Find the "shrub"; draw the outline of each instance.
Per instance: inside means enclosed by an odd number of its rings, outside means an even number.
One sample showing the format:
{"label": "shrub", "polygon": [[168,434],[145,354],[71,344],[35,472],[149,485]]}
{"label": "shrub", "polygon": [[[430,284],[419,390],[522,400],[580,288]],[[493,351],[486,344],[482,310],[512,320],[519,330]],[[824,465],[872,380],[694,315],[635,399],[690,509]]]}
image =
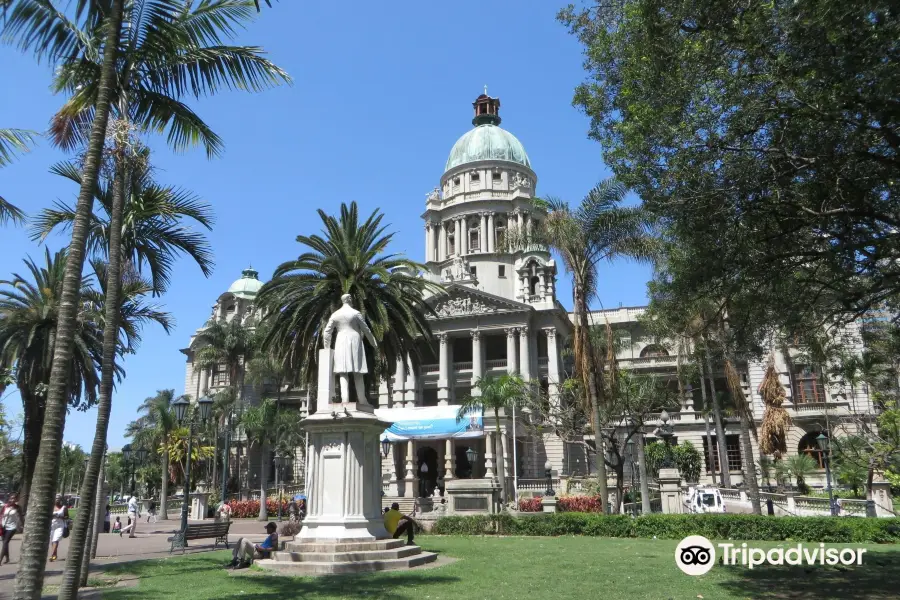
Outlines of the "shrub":
{"label": "shrub", "polygon": [[[259,516],[260,512],[260,504],[259,500],[250,500],[246,501],[232,501],[229,503],[232,509],[232,518],[255,518]],[[268,515],[273,516],[277,514],[278,508],[277,502],[272,499],[268,499],[266,505]],[[282,502],[282,513],[287,515],[287,502]]]}
{"label": "shrub", "polygon": [[886,519],[815,517],[777,517],[737,514],[674,515],[657,514],[642,516],[634,519],[627,515],[608,515],[570,512],[532,515],[517,518],[507,514],[463,517],[455,516],[439,518],[431,532],[442,535],[482,535],[499,534],[530,536],[582,535],[587,536],[681,539],[689,535],[702,535],[710,539],[792,541],[805,541],[839,543],[900,543],[900,527]]}
{"label": "shrub", "polygon": [[520,499],[518,509],[521,512],[541,512],[542,510],[541,497],[535,497],[537,498]]}
{"label": "shrub", "polygon": [[602,504],[600,496],[569,496],[567,497],[561,497],[558,501],[558,510],[565,512],[594,513],[602,513]]}

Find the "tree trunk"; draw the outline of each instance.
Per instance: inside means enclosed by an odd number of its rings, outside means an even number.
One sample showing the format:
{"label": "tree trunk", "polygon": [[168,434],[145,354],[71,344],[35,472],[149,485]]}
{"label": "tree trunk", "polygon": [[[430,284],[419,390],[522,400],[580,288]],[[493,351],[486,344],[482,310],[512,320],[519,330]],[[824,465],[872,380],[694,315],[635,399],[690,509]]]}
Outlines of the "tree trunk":
{"label": "tree trunk", "polygon": [[[164,442],[163,446],[162,459],[161,492],[160,490],[160,518],[163,520],[168,520],[167,504],[169,475],[169,462],[168,445]],[[168,432],[164,432],[164,440],[168,440]]]}
{"label": "tree trunk", "polygon": [[[30,488],[32,510],[27,512],[19,565],[15,579],[14,600],[39,600],[43,589],[45,568],[49,542],[53,495],[52,490],[57,478],[63,431],[65,422],[69,373],[77,324],[85,250],[110,110],[110,99],[116,76],[117,51],[121,34],[124,0],[112,0],[107,24],[108,28],[95,107],[95,115],[82,171],[82,181],[72,225],[72,238],[69,246],[58,314],[57,333],[46,405],[46,414],[41,437],[42,442]],[[92,456],[89,472],[95,478],[99,470]]]}
{"label": "tree trunk", "polygon": [[[125,148],[121,142],[117,142],[116,153],[116,167],[108,239],[108,259],[106,283],[106,295],[104,299],[104,319],[101,376],[95,432],[88,468],[80,496],[82,502],[89,506],[93,506],[97,493],[97,483],[105,451],[114,385],[115,361],[119,338],[119,323],[121,314],[122,262],[122,236],[126,183],[129,171],[124,158]],[[59,591],[59,600],[76,600],[84,552],[88,549],[90,514],[91,510],[77,512],[71,536],[66,565]]]}
{"label": "tree trunk", "polygon": [[501,435],[499,412],[498,408],[494,408],[496,436],[494,440],[495,450],[495,455],[497,458],[497,472],[501,490],[502,503],[505,505],[508,500],[504,457]]}
{"label": "tree trunk", "polygon": [[573,291],[576,316],[576,363],[579,369],[588,399],[596,448],[596,462],[599,490],[603,512],[608,512],[608,488],[604,446],[601,432],[600,391],[597,387],[597,381],[594,373],[595,361],[592,344],[590,340],[590,328],[587,318],[587,303],[582,286],[576,282]]}
{"label": "tree trunk", "polygon": [[757,481],[753,459],[752,448],[750,436],[750,425],[748,416],[744,410],[740,410],[741,430],[741,438],[743,459],[742,463],[744,470],[744,476],[745,484],[749,489],[748,494],[752,503],[753,514],[762,515],[758,483]]}
{"label": "tree trunk", "polygon": [[30,390],[24,390],[20,389],[20,393],[23,403],[23,441],[21,487],[19,494],[20,504],[23,508],[23,512],[27,513],[30,487],[34,473],[36,461],[40,448],[40,439],[44,418],[44,401],[39,396],[32,394]]}
{"label": "tree trunk", "polygon": [[109,503],[109,487],[106,478],[106,455],[101,463],[100,472],[98,478],[98,493],[96,503],[95,525],[91,541],[90,555],[92,559],[96,558],[99,539],[99,533],[103,530],[105,522],[106,508]]}
{"label": "tree trunk", "polygon": [[707,368],[707,372],[712,398],[712,405],[716,434],[717,438],[716,442],[720,464],[722,485],[725,489],[731,487],[730,473],[727,456],[727,448],[725,435],[725,431],[722,420],[722,411],[716,391],[714,379],[714,373],[712,367],[710,347],[705,339],[705,359]]}
{"label": "tree trunk", "polygon": [[642,428],[637,435],[636,444],[640,482],[641,500],[642,514],[648,514],[652,513],[648,475],[644,445],[644,433]]}
{"label": "tree trunk", "polygon": [[709,415],[710,406],[707,399],[706,380],[703,360],[698,360],[697,364],[699,368],[700,382],[703,406],[703,412],[705,428],[707,439],[707,458],[711,477],[713,485],[716,485],[715,452],[710,430]]}
{"label": "tree trunk", "polygon": [[[219,451],[218,419],[215,419],[213,423],[214,451],[212,462],[212,473],[210,485],[210,489],[215,489],[218,485],[218,464],[219,458],[218,449]],[[223,502],[225,498],[224,490],[221,490],[221,498]]]}
{"label": "tree trunk", "polygon": [[267,475],[267,458],[266,445],[261,443],[260,448],[261,453],[260,474],[260,512],[258,520],[263,521],[268,520],[268,516],[266,503],[267,497],[266,493]]}
{"label": "tree trunk", "polygon": [[82,510],[90,513],[88,524],[88,538],[87,542],[88,546],[82,556],[82,560],[78,570],[79,576],[78,587],[85,587],[87,583],[91,558],[90,553],[90,541],[93,536],[93,530],[95,526],[96,512],[96,506],[91,507],[85,506]]}

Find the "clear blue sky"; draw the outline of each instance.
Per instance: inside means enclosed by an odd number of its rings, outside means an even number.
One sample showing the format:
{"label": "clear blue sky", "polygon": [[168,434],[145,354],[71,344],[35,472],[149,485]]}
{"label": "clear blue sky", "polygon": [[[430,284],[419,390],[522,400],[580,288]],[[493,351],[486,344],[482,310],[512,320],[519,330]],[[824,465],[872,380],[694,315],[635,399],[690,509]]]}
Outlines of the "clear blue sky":
{"label": "clear blue sky", "polygon": [[[159,139],[151,140],[159,181],[189,187],[214,206],[218,222],[210,236],[218,265],[208,280],[187,259],[179,262],[170,292],[161,300],[177,321],[172,336],[153,326],[145,331],[140,353],[125,360],[127,378],[116,390],[109,435],[110,447],[122,446],[124,428],[144,398],[165,387],[184,392],[184,356],[178,351],[210,314],[210,306],[250,262],[267,279],[276,265],[300,253],[295,236],[319,231],[317,208],[334,213],[342,202],[358,201],[364,214],[380,207],[396,234],[393,250],[424,260],[424,195],[437,184],[453,142],[471,127],[472,102],[487,83],[490,95],[501,97],[503,125],[523,142],[539,179],[538,192],[575,201],[608,173],[598,144],[587,139],[588,119],[571,105],[573,89],[583,78],[581,48],[555,19],[556,2],[481,1],[372,3],[355,1],[315,3],[283,0],[261,14],[238,41],[267,48],[270,58],[291,74],[295,85],[256,94],[229,93],[193,103],[198,112],[227,143],[223,157],[209,162],[201,150],[175,156]],[[8,46],[0,48],[0,126],[45,130],[49,119],[64,99],[49,92],[50,70]],[[31,215],[58,199],[73,203],[77,188],[47,172],[49,165],[66,157],[43,140],[37,149],[0,172],[0,192]],[[600,302],[604,307],[644,304],[649,269],[626,261],[604,268]],[[25,269],[21,259],[28,255],[42,261],[42,250],[22,228],[0,228],[0,279]],[[64,438],[88,448],[94,436],[95,411],[69,414]],[[559,298],[571,307],[571,287],[560,265]],[[8,416],[20,414],[20,400],[14,393],[5,399]],[[51,250],[63,242],[51,239]]]}

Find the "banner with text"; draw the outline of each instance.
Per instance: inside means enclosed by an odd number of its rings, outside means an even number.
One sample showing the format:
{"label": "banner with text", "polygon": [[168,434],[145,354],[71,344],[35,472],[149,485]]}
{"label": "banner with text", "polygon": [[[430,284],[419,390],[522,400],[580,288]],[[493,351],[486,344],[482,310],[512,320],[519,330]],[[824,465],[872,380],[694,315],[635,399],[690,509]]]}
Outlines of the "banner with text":
{"label": "banner with text", "polygon": [[481,411],[468,412],[463,419],[457,420],[458,407],[450,406],[375,409],[375,414],[380,418],[394,424],[382,434],[381,438],[393,442],[420,439],[475,438],[484,436],[483,415]]}

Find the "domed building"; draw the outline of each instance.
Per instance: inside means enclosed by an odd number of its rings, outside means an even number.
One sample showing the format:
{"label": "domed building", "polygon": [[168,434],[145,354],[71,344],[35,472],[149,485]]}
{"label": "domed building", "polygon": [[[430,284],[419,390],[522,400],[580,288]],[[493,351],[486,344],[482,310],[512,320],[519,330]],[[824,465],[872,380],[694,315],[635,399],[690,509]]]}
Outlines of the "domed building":
{"label": "domed building", "polygon": [[[527,426],[522,414],[476,414],[461,422],[456,419],[461,400],[480,393],[475,384],[483,377],[514,373],[541,386],[552,406],[560,406],[559,390],[564,378],[562,343],[572,335],[571,319],[556,297],[557,266],[547,248],[535,243],[530,234],[546,215],[533,201],[539,180],[521,140],[501,126],[500,100],[483,94],[474,101],[472,127],[454,143],[435,187],[425,196],[424,219],[424,271],[421,275],[442,284],[443,291],[430,297],[433,345],[419,348],[423,364],[402,361],[389,381],[371,382],[368,396],[378,415],[393,424],[385,434],[382,487],[385,503],[400,501],[403,511],[413,511],[413,501],[447,488],[453,482],[493,489],[505,480],[507,490],[541,493],[546,488],[545,463],[549,462],[557,489],[578,488],[578,479],[597,472],[587,448],[595,443],[589,432],[563,439],[550,427]],[[616,358],[621,367],[643,373],[653,373],[672,390],[671,427],[675,442],[691,442],[701,455],[700,483],[741,482],[743,466],[760,458],[755,440],[751,457],[744,457],[736,420],[723,420],[721,445],[710,432],[704,381],[679,389],[676,377],[679,361],[692,361],[692,356],[677,356],[679,345],[660,340],[646,331],[640,318],[645,307],[623,307],[592,312],[588,317],[594,325],[610,324],[620,334]],[[846,384],[778,350],[773,360],[787,393],[786,407],[794,422],[788,433],[789,456],[803,451],[822,461],[813,444],[824,414],[837,420],[875,412],[868,390]],[[255,297],[262,286],[256,271],[249,267],[214,303],[209,322],[199,329],[183,352],[187,358],[185,390],[195,398],[214,393],[229,383],[223,366],[195,369],[194,360],[202,345],[202,331],[213,321],[256,325]],[[274,483],[274,455],[270,447],[248,447],[238,430],[230,439],[229,492],[258,498],[260,485]],[[243,402],[253,405],[262,397],[277,397],[281,406],[296,409],[300,419],[315,410],[309,390],[243,383]],[[759,390],[767,365],[760,361],[737,364],[741,386],[758,426],[765,408]],[[304,490],[304,448],[296,448],[292,470],[284,476],[291,493]],[[645,415],[640,435],[650,442],[667,422],[658,415]],[[706,373],[710,390],[729,391],[721,365]],[[858,330],[847,329],[844,345],[849,353],[862,353]],[[490,511],[483,494],[466,498],[471,511]],[[628,481],[637,458],[629,455],[621,473]],[[824,473],[818,472],[807,480],[818,485]],[[609,471],[610,490],[614,487],[614,473]],[[495,448],[504,450],[500,461]]]}

